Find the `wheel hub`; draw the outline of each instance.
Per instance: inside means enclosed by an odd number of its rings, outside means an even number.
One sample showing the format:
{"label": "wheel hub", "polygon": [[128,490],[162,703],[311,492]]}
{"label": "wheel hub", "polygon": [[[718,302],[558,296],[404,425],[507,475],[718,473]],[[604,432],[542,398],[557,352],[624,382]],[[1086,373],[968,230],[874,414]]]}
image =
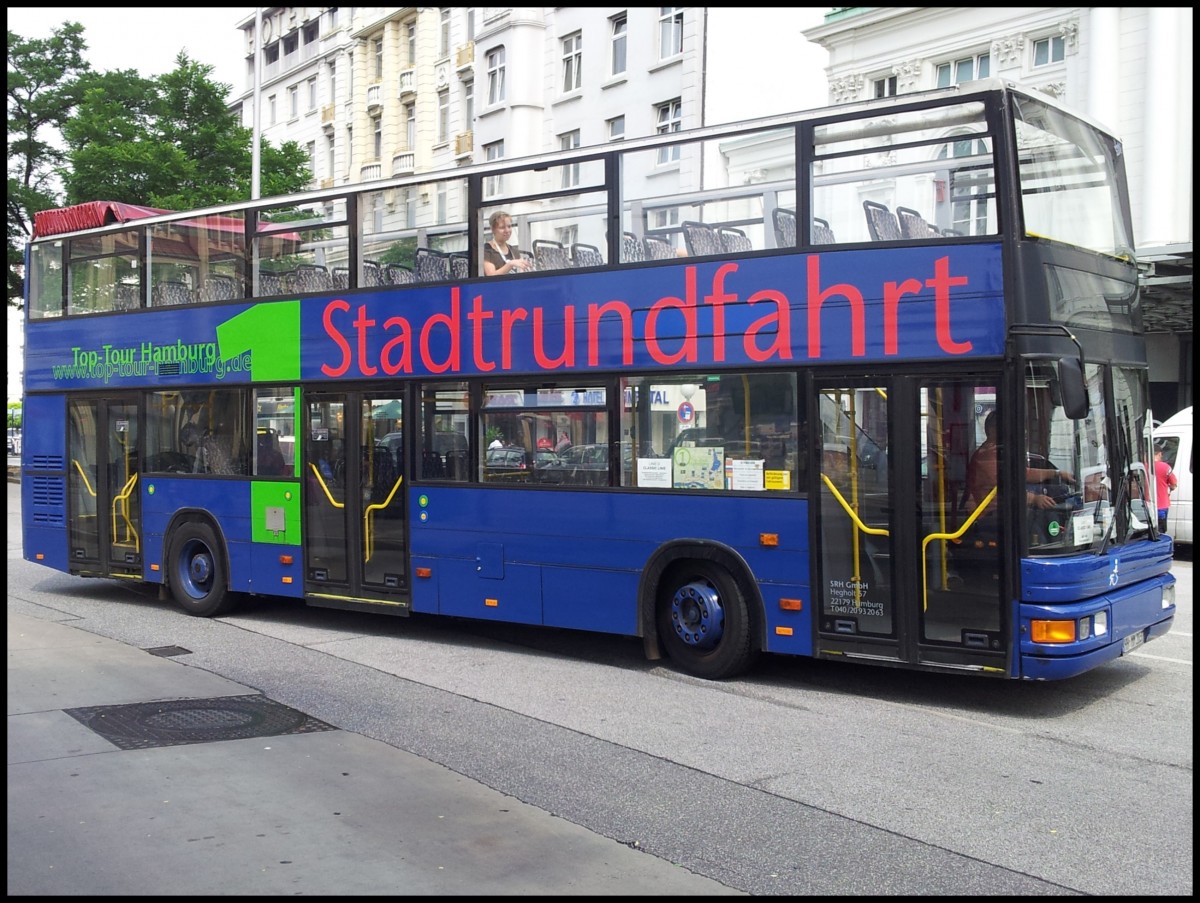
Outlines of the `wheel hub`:
{"label": "wheel hub", "polygon": [[210,556],[206,553],[200,553],[191,557],[188,563],[188,578],[194,585],[203,586],[212,578],[212,562]]}
{"label": "wheel hub", "polygon": [[713,648],[721,639],[724,623],[724,613],[719,595],[713,587],[707,584],[695,582],[681,587],[672,598],[670,613],[671,623],[677,635],[685,644],[701,649]]}

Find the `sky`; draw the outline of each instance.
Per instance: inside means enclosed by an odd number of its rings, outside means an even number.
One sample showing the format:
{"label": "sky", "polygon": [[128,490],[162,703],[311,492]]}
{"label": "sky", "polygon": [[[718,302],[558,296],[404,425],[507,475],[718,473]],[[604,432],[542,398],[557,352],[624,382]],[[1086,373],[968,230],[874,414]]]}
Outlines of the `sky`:
{"label": "sky", "polygon": [[237,95],[244,84],[245,54],[237,24],[254,13],[254,8],[203,8],[181,7],[115,8],[102,6],[89,8],[7,8],[7,29],[25,38],[49,38],[52,30],[68,21],[81,23],[87,48],[83,55],[95,70],[134,69],[144,76],[160,75],[175,68],[175,59],[180,50],[186,50],[190,58],[214,67],[213,80],[232,84]]}

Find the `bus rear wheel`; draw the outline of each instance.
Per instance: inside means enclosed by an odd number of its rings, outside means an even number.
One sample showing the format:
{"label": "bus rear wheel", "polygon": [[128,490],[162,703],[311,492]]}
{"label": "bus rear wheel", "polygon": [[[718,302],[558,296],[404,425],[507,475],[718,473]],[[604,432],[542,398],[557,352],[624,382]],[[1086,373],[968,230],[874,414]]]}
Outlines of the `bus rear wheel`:
{"label": "bus rear wheel", "polygon": [[172,595],[181,608],[189,614],[202,617],[211,617],[228,612],[233,606],[236,597],[228,591],[226,570],[215,532],[207,523],[189,522],[181,525],[174,531],[168,557],[169,578]]}
{"label": "bus rear wheel", "polygon": [[658,607],[658,632],[668,657],[685,672],[704,679],[718,680],[734,676],[746,670],[753,660],[749,612],[745,595],[735,579],[721,566],[705,561],[690,561],[677,566],[662,587]]}

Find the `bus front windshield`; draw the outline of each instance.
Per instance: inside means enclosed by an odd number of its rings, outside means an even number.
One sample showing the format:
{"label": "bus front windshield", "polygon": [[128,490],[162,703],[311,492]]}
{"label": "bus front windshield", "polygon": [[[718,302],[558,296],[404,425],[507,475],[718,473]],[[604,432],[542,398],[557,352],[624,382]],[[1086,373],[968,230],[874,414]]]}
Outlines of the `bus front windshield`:
{"label": "bus front windshield", "polygon": [[[1041,556],[1096,551],[1150,537],[1155,525],[1149,463],[1152,459],[1147,374],[1142,371],[1088,364],[1086,370],[1090,408],[1085,418],[1071,421],[1057,402],[1057,377],[1054,362],[1041,360],[1027,362],[1025,386],[1026,485],[1025,529],[1030,555]],[[1111,408],[1105,403],[1104,378],[1107,370],[1111,375],[1114,402]]]}
{"label": "bus front windshield", "polygon": [[1132,258],[1133,242],[1127,231],[1123,198],[1126,187],[1121,180],[1120,145],[1080,120],[1030,98],[1014,95],[1016,138],[1025,232],[1030,235],[1055,240],[1115,257]]}

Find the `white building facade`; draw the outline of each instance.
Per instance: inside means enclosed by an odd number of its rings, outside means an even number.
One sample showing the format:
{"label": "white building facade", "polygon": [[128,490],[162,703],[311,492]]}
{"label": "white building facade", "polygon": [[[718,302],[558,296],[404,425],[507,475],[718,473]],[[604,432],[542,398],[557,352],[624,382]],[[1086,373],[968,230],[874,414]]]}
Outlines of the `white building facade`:
{"label": "white building facade", "polygon": [[[467,162],[502,159],[706,125],[717,86],[739,85],[754,116],[924,90],[983,76],[1005,77],[1040,88],[1110,127],[1124,140],[1139,260],[1144,266],[1155,412],[1162,417],[1192,401],[1192,131],[1192,9],[1063,7],[831,8],[819,25],[798,30],[794,12],[673,7],[635,8],[352,8],[264,8],[264,66],[259,92],[261,133],[274,144],[293,139],[310,151],[315,187],[332,187],[415,172],[445,171]],[[767,61],[800,58],[819,48],[827,55],[826,81],[765,71]],[[240,23],[246,54],[246,81],[239,99],[247,127],[254,121],[254,16]],[[748,181],[773,172],[768,148],[741,148]],[[685,158],[677,169],[658,172],[663,191],[687,189],[696,177]],[[750,40],[733,38],[731,23],[757,22]]]}
{"label": "white building facade", "polygon": [[925,90],[985,76],[1003,77],[1039,88],[1105,125],[1123,140],[1138,259],[1142,265],[1154,411],[1160,419],[1192,403],[1193,350],[1192,345],[1192,8],[996,7],[907,8],[834,8],[819,26],[805,29],[804,36],[829,50],[829,102],[839,103]]}

